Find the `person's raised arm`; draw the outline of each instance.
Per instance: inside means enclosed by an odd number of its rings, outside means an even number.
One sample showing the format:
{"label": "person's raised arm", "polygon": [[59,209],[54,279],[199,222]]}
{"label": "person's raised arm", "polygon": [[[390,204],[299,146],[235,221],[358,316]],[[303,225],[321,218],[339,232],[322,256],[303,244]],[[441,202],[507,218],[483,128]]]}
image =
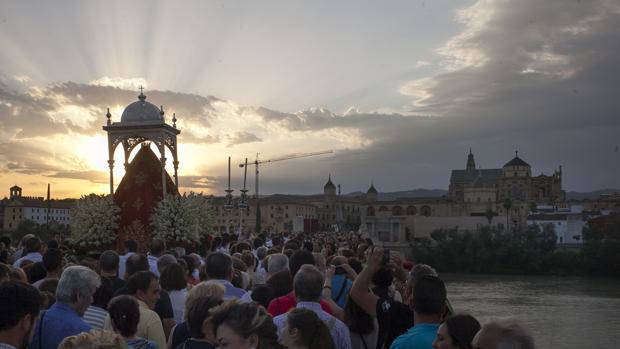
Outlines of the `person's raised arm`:
{"label": "person's raised arm", "polygon": [[332,300],[332,288],[331,290],[332,279],[335,273],[335,266],[331,266],[327,268],[325,275],[325,279],[322,292],[322,299],[329,304],[332,311],[332,315],[340,320],[344,322],[344,310],[338,306],[339,305]]}
{"label": "person's raised arm", "polygon": [[380,268],[384,253],[383,248],[374,248],[369,255],[367,265],[357,276],[354,281],[349,295],[356,303],[359,306],[368,314],[373,317],[376,317],[376,308],[379,298],[370,292],[369,289],[372,277]]}

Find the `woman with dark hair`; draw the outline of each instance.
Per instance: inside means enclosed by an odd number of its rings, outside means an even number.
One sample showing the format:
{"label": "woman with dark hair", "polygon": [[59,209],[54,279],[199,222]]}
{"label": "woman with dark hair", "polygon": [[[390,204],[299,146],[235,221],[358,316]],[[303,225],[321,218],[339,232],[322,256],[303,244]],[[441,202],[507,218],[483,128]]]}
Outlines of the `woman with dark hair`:
{"label": "woman with dark hair", "polygon": [[32,267],[28,270],[27,275],[30,284],[33,284],[40,280],[44,279],[46,276],[46,270],[44,266],[43,262],[37,262],[32,265]]}
{"label": "woman with dark hair", "polygon": [[282,347],[278,343],[277,328],[272,318],[263,307],[255,303],[245,303],[241,304],[235,301],[231,301],[214,309],[210,321],[214,333],[215,331],[218,348],[229,349],[279,349]]}
{"label": "woman with dark hair", "polygon": [[376,318],[374,318],[367,314],[362,308],[357,305],[353,299],[349,297],[347,300],[344,310],[344,321],[349,330],[351,341],[352,349],[371,349],[376,347],[379,333],[379,326]]}
{"label": "woman with dark hair", "polygon": [[160,276],[160,284],[163,289],[168,292],[173,310],[173,318],[177,324],[183,322],[184,318],[185,304],[188,292],[185,270],[180,264],[174,263],[164,268]]}
{"label": "woman with dark hair", "polygon": [[201,281],[194,277],[194,273],[198,266],[197,267],[195,259],[192,256],[186,255],[179,258],[186,262],[187,267],[186,270],[186,280],[188,284],[195,285]]}
{"label": "woman with dark hair", "polygon": [[300,308],[296,308],[288,313],[285,325],[282,331],[281,344],[285,346],[289,349],[312,349],[316,348],[327,349],[336,349],[329,330],[325,323],[320,319],[316,313],[308,309]]}
{"label": "woman with dark hair", "polygon": [[479,322],[472,316],[467,314],[462,314],[448,317],[439,328],[435,339],[432,344],[434,349],[472,349],[472,340],[481,327]]}
{"label": "woman with dark hair", "polygon": [[158,349],[157,344],[142,338],[136,337],[137,328],[140,318],[139,306],[137,302],[133,297],[124,295],[113,298],[108,305],[108,310],[113,330],[121,335],[124,339],[129,349]]}
{"label": "woman with dark hair", "polygon": [[191,305],[188,306],[186,317],[189,331],[191,337],[175,347],[175,349],[215,349],[215,338],[208,322],[205,321],[209,315],[209,311],[216,306],[220,305],[222,302],[221,298],[208,296],[198,298],[192,301]]}

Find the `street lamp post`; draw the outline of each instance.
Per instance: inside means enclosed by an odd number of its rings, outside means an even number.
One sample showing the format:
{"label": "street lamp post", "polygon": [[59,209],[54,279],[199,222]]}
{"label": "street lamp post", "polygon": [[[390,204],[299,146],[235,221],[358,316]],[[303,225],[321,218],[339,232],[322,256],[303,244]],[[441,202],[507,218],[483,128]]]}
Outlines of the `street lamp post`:
{"label": "street lamp post", "polygon": [[231,159],[232,158],[228,157],[228,189],[224,191],[226,191],[226,200],[224,205],[224,209],[227,213],[227,220],[226,233],[229,234],[230,230],[230,224],[231,216],[233,205],[233,200],[232,193],[233,191],[230,186],[230,177],[231,179],[230,166]]}

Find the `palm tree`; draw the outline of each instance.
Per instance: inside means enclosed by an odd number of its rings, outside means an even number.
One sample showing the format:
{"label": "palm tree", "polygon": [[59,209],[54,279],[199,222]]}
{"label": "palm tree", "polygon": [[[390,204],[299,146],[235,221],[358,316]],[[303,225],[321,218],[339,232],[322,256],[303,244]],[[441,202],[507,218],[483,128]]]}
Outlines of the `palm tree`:
{"label": "palm tree", "polygon": [[485,212],[485,217],[487,218],[489,225],[491,225],[493,217],[495,216],[495,214],[491,208],[487,208],[487,210]]}
{"label": "palm tree", "polygon": [[507,221],[507,226],[506,224],[507,230],[508,232],[510,223],[509,222],[510,210],[512,206],[512,201],[508,198],[507,197],[504,201],[503,206],[506,211]]}

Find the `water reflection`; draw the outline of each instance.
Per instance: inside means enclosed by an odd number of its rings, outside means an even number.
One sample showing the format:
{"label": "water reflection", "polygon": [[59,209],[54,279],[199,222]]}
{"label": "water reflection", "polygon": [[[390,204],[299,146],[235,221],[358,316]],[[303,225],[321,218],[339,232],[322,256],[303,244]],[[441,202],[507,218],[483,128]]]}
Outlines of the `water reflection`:
{"label": "water reflection", "polygon": [[513,316],[519,318],[534,335],[538,348],[619,348],[616,338],[620,330],[620,279],[566,277],[526,276],[461,275],[444,274],[450,300],[456,311],[471,314],[483,322],[495,317],[504,317]]}

